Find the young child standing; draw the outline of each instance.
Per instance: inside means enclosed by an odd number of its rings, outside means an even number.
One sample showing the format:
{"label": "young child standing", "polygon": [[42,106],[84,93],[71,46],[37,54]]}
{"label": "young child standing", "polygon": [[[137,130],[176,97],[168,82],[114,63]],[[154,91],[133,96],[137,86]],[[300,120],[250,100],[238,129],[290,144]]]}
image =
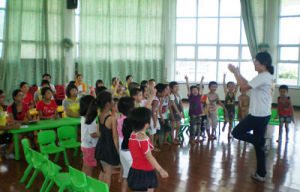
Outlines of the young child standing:
{"label": "young child standing", "polygon": [[174,81],[169,83],[169,86],[171,90],[170,100],[171,104],[171,109],[172,113],[170,113],[171,119],[171,128],[172,138],[173,136],[173,132],[176,125],[176,131],[175,135],[174,144],[180,144],[178,137],[180,129],[180,122],[183,117],[184,119],[184,114],[182,102],[181,98],[178,92],[179,92],[179,86],[177,82]]}
{"label": "young child standing", "polygon": [[241,94],[238,98],[238,119],[240,123],[249,113],[249,110],[250,98],[247,94],[248,90],[242,89],[240,89]]}
{"label": "young child standing", "polygon": [[[208,105],[209,103],[208,98],[206,94],[203,94],[204,90],[204,86],[202,84],[201,88],[199,85],[198,88],[198,89],[201,95],[202,95],[201,98],[201,107],[202,111],[201,118],[201,131],[200,136],[202,136],[203,140],[207,137],[205,135],[205,131],[206,131],[208,135],[207,123]],[[198,142],[200,141],[200,137],[199,136],[197,140]]]}
{"label": "young child standing", "polygon": [[279,88],[280,97],[279,95],[278,100],[277,115],[276,117],[277,119],[279,114],[279,119],[280,123],[279,128],[279,134],[277,142],[281,142],[282,134],[282,130],[283,124],[285,125],[286,133],[286,141],[288,141],[289,125],[291,122],[295,123],[294,118],[294,113],[293,106],[291,100],[291,99],[288,95],[288,86],[286,85],[281,85]]}
{"label": "young child standing", "polygon": [[168,174],[159,164],[153,156],[151,152],[154,149],[150,141],[145,132],[150,127],[151,112],[149,109],[142,107],[134,109],[129,116],[129,121],[132,127],[133,131],[130,138],[129,143],[129,149],[133,160],[132,165],[129,171],[128,178],[128,185],[131,190],[136,191],[144,191],[153,192],[156,187],[157,187],[158,183],[156,174],[155,169],[158,171],[162,178],[167,178]]}
{"label": "young child standing", "polygon": [[223,79],[223,86],[225,98],[225,107],[227,111],[227,113],[225,116],[225,121],[222,130],[224,133],[225,129],[225,128],[229,120],[228,134],[228,138],[231,138],[231,131],[233,123],[235,116],[235,102],[236,94],[238,90],[238,86],[235,86],[235,83],[231,81],[226,84],[226,74],[224,74]]}
{"label": "young child standing", "polygon": [[96,168],[97,162],[95,158],[95,150],[98,139],[97,131],[97,127],[96,120],[92,121],[92,123],[87,125],[86,121],[86,117],[88,109],[90,104],[94,99],[94,97],[90,95],[85,95],[87,96],[83,96],[80,100],[80,108],[79,112],[81,117],[81,150],[83,154],[83,162],[82,171],[88,176],[92,176],[93,170],[95,166]]}
{"label": "young child standing", "polygon": [[[189,101],[189,106],[190,126],[190,143],[193,144],[195,143],[195,137],[199,136],[200,135],[201,123],[201,115],[202,111],[201,104],[201,95],[197,87],[198,86],[189,86],[188,76],[185,76],[187,89],[188,94],[187,94]],[[204,78],[202,77],[200,84],[200,88],[202,85],[202,83]]]}
{"label": "young child standing", "polygon": [[[227,111],[225,107],[221,101],[220,102],[219,97],[216,91],[218,87],[217,82],[213,81],[210,82],[209,83],[209,88],[210,92],[207,95],[209,103],[208,108],[208,135],[209,139],[216,139],[216,137],[215,135],[218,122],[218,109],[217,105],[218,103],[224,110],[226,115],[227,113]],[[211,126],[211,130],[210,132],[210,128]]]}
{"label": "young child standing", "polygon": [[57,105],[55,101],[53,100],[52,99],[53,95],[52,91],[50,87],[45,87],[41,89],[42,99],[42,100],[37,103],[36,109],[39,113],[39,116],[41,120],[52,119],[58,119],[59,117],[57,110]]}
{"label": "young child standing", "polygon": [[86,123],[90,124],[94,121],[97,116],[99,107],[101,112],[98,118],[98,123],[99,129],[97,129],[97,135],[100,136],[96,146],[95,153],[95,158],[99,163],[101,171],[99,175],[99,180],[103,181],[110,187],[112,172],[113,168],[119,166],[120,162],[119,155],[119,149],[117,128],[116,121],[115,117],[110,115],[113,104],[112,95],[111,93],[104,91],[97,95],[97,97],[90,105],[86,119]]}

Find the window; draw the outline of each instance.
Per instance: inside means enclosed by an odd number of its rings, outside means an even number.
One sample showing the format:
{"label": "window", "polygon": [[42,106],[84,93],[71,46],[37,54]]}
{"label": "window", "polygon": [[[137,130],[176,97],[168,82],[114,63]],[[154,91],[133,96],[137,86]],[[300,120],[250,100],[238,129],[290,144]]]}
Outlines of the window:
{"label": "window", "polygon": [[[227,73],[227,81],[234,80],[234,76],[228,71],[227,67],[229,63],[239,66],[244,76],[249,80],[256,75],[247,43],[247,41],[241,17],[241,11],[240,0],[177,0],[176,36],[176,50],[175,79],[178,81],[184,81],[184,76],[188,74],[190,81],[200,81],[203,75],[205,78],[205,82],[214,81],[222,82],[224,73]],[[249,71],[249,65],[253,70]]]}
{"label": "window", "polygon": [[2,57],[2,52],[4,37],[4,28],[5,22],[3,21],[5,21],[6,5],[6,0],[0,0],[0,57]]}
{"label": "window", "polygon": [[298,0],[281,0],[280,14],[279,21],[279,35],[278,56],[277,79],[277,84],[285,84],[293,86],[299,86],[300,84],[299,78],[300,56],[300,28],[294,26],[300,26],[300,4]]}

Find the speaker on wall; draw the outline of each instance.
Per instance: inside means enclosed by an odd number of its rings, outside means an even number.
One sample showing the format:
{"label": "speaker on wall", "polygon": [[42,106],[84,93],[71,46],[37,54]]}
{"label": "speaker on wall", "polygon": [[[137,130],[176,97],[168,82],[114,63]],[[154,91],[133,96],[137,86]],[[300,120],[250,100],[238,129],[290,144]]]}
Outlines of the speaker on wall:
{"label": "speaker on wall", "polygon": [[78,0],[66,0],[67,2],[67,9],[76,9],[78,5]]}

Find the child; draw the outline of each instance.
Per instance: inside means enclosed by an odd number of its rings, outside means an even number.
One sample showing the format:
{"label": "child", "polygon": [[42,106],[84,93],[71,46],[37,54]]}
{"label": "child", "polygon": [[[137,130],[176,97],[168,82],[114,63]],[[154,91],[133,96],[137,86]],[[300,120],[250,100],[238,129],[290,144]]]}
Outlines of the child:
{"label": "child", "polygon": [[[208,98],[206,94],[203,94],[204,90],[204,86],[202,84],[201,88],[199,84],[198,87],[198,89],[201,95],[202,95],[201,98],[201,107],[202,111],[201,116],[201,131],[200,136],[202,136],[203,140],[206,138],[205,135],[205,130],[208,134],[207,123],[208,106],[209,103]],[[200,141],[200,137],[199,136],[197,140],[198,142]]]}
{"label": "child", "polygon": [[148,81],[146,80],[141,81],[141,84],[139,85],[144,86],[148,87]]}
{"label": "child", "polygon": [[126,78],[126,82],[125,87],[126,93],[125,91],[126,95],[126,96],[130,96],[129,85],[133,82],[133,78],[132,75],[127,75]]}
{"label": "child", "polygon": [[117,119],[119,116],[118,104],[120,99],[115,97],[114,99],[113,97],[113,106],[111,111],[111,115],[115,117]]}
{"label": "child", "polygon": [[[161,130],[160,131],[161,134],[164,134],[164,137],[163,144],[170,145],[170,144],[167,140],[169,135],[171,135],[170,130],[171,132],[171,129],[169,125],[169,121],[167,116],[169,111],[170,111],[170,100],[169,96],[170,92],[170,89],[168,84],[166,84],[165,87],[166,87],[164,93],[161,98],[160,100],[159,113],[159,121]],[[172,138],[171,136],[171,142],[173,142]]]}
{"label": "child", "polygon": [[128,146],[129,139],[132,131],[131,126],[129,125],[127,117],[129,113],[129,111],[135,108],[135,102],[133,98],[131,97],[125,97],[121,98],[118,104],[118,109],[121,113],[117,120],[117,127],[119,139],[120,155],[120,159],[122,166],[123,169],[121,189],[122,192],[126,192],[127,190],[127,181],[128,173],[132,163],[132,159]]}
{"label": "child", "polygon": [[24,96],[23,102],[31,109],[34,108],[34,104],[33,97],[29,92],[29,87],[27,82],[21,82],[20,85],[20,89],[22,92]]}
{"label": "child", "polygon": [[0,145],[5,144],[9,145],[7,152],[6,150],[5,158],[8,159],[14,159],[14,154],[12,153],[14,148],[14,144],[12,140],[12,136],[14,136],[10,133],[7,133],[6,130],[20,128],[20,123],[16,122],[7,123],[5,108],[5,95],[3,91],[4,90],[0,90]]}
{"label": "child", "polygon": [[277,119],[279,114],[279,119],[280,123],[279,128],[279,134],[277,142],[281,142],[282,134],[282,130],[283,124],[285,124],[286,134],[286,141],[288,141],[289,125],[291,122],[295,123],[294,118],[294,113],[293,106],[291,100],[291,98],[287,95],[288,93],[288,86],[286,85],[281,85],[279,88],[280,95],[278,98],[278,103],[276,120]]}
{"label": "child", "polygon": [[54,84],[51,84],[51,75],[46,73],[42,76],[42,80],[47,80],[49,83],[49,85],[52,91],[53,91],[53,95],[57,94],[56,93],[56,90]]}
{"label": "child", "polygon": [[95,84],[95,87],[90,86],[89,88],[90,90],[90,95],[94,96],[96,99],[96,89],[99,87],[103,87],[104,85],[103,81],[101,80],[97,80]]}
{"label": "child", "polygon": [[84,82],[83,83],[83,78],[81,74],[78,74],[76,75],[75,84],[77,87],[79,95],[80,96],[84,95],[86,92],[86,86]]}
{"label": "child", "polygon": [[43,97],[41,93],[41,89],[45,87],[50,87],[49,81],[47,80],[42,80],[40,88],[34,93],[34,102],[37,103],[42,100]]}
{"label": "child", "polygon": [[[200,135],[201,123],[201,115],[202,111],[201,104],[201,95],[197,87],[198,86],[189,86],[188,78],[189,77],[185,76],[187,89],[188,94],[187,94],[189,101],[189,105],[190,127],[190,143],[193,144],[195,143],[195,137],[197,137]],[[202,83],[204,78],[202,77],[200,84],[200,88],[202,85]]]}
{"label": "child", "polygon": [[[218,87],[217,82],[213,81],[212,81],[210,82],[209,83],[209,89],[210,91],[207,95],[209,103],[208,108],[208,136],[210,140],[212,139],[216,139],[215,133],[216,135],[216,129],[218,122],[218,110],[217,105],[218,103],[224,110],[226,115],[227,113],[227,111],[225,107],[221,101],[220,102],[219,97],[216,91]],[[211,128],[211,133],[210,130],[210,126]]]}
{"label": "child", "polygon": [[250,98],[247,94],[248,91],[244,89],[240,89],[241,94],[238,98],[238,119],[240,123],[249,113],[249,110]]}
{"label": "child", "polygon": [[111,93],[104,91],[97,95],[97,98],[90,104],[87,116],[86,117],[86,123],[90,124],[94,121],[97,116],[98,112],[98,107],[102,111],[98,117],[98,123],[99,129],[97,129],[97,135],[100,136],[96,146],[95,153],[95,159],[99,162],[101,171],[99,175],[99,180],[105,182],[110,187],[113,167],[119,166],[120,162],[119,155],[119,151],[118,136],[115,117],[110,115],[113,104],[112,95]]}
{"label": "child", "polygon": [[173,132],[175,128],[175,124],[176,126],[176,132],[174,142],[174,144],[180,144],[180,142],[178,139],[178,134],[179,136],[181,118],[184,118],[184,114],[182,102],[181,98],[178,92],[179,92],[179,86],[177,82],[174,81],[169,83],[169,86],[171,90],[170,100],[171,102],[171,110],[172,112],[170,116],[171,116],[171,124],[172,122],[171,128],[172,138],[173,136]]}
{"label": "child", "polygon": [[113,91],[117,86],[117,82],[118,84],[119,80],[117,77],[113,77],[112,80],[111,91]]}
{"label": "child", "polygon": [[128,178],[128,184],[129,188],[133,191],[144,191],[153,192],[156,187],[158,183],[156,174],[155,169],[159,172],[162,178],[168,178],[168,173],[161,167],[153,156],[151,152],[154,149],[150,141],[145,132],[150,127],[151,112],[149,109],[142,107],[141,108],[137,108],[132,111],[129,116],[129,121],[132,127],[133,131],[130,138],[129,143],[129,149],[133,160],[132,165],[129,171]]}
{"label": "child", "polygon": [[26,123],[31,120],[31,116],[29,112],[29,108],[27,104],[23,101],[24,96],[23,92],[19,89],[15,90],[14,90],[12,95],[13,97],[14,102],[10,105],[7,108],[7,114],[8,112],[10,122],[16,122],[16,121],[20,123]]}
{"label": "child", "polygon": [[236,94],[238,90],[238,86],[235,86],[234,82],[231,81],[226,84],[226,82],[225,84],[226,74],[224,74],[223,81],[223,86],[225,97],[225,107],[228,113],[227,114],[225,117],[225,121],[222,130],[224,133],[225,129],[225,128],[228,121],[229,119],[228,137],[229,138],[231,138],[231,131],[233,123],[235,116],[235,100]]}
{"label": "child", "polygon": [[53,99],[52,101],[53,95],[51,88],[47,87],[43,87],[45,88],[42,88],[41,93],[43,97],[43,99],[37,103],[36,110],[38,111],[40,119],[42,120],[53,119],[58,119],[59,117],[57,110],[57,105],[55,101]]}
{"label": "child", "polygon": [[68,86],[66,90],[66,94],[67,98],[63,100],[63,102],[62,104],[65,112],[68,117],[80,117],[79,113],[80,103],[79,105],[79,100],[77,96],[78,92],[78,87],[73,84],[72,84]]}
{"label": "child", "polygon": [[145,107],[149,109],[151,109],[152,104],[153,100],[156,95],[157,91],[154,86],[149,88],[151,89],[151,94],[152,95],[148,96],[148,87],[142,86],[141,85],[141,89],[140,89],[142,93],[142,99],[139,105],[139,107]]}
{"label": "child", "polygon": [[95,150],[98,139],[97,131],[97,127],[96,120],[92,121],[92,123],[90,124],[86,124],[86,117],[89,106],[93,100],[93,96],[89,95],[85,95],[87,96],[83,96],[80,100],[80,108],[79,112],[81,117],[81,150],[83,153],[83,164],[82,171],[88,176],[92,176],[93,170],[95,166],[96,168],[97,162],[94,156],[95,156]]}
{"label": "child", "polygon": [[117,83],[115,87],[114,86],[113,95],[114,99],[115,97],[119,99],[124,96],[126,96],[126,95],[125,91],[123,87],[123,83],[121,81],[117,81]]}
{"label": "child", "polygon": [[130,96],[134,99],[135,107],[141,107],[142,105],[141,103],[143,99],[143,94],[141,89],[138,88],[134,88],[130,90]]}

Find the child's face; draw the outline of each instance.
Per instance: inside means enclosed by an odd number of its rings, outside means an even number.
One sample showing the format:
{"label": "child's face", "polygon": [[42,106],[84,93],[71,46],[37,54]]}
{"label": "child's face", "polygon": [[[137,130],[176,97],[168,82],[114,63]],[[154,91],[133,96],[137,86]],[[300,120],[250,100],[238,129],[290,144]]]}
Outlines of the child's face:
{"label": "child's face", "polygon": [[168,96],[170,93],[170,87],[168,85],[165,90],[165,92],[164,96]]}
{"label": "child's face", "polygon": [[50,76],[46,76],[42,79],[44,80],[48,80],[50,84],[51,81],[51,77]]}
{"label": "child's face", "polygon": [[75,89],[71,89],[70,92],[70,96],[73,97],[77,97],[78,91]]}
{"label": "child's face", "polygon": [[127,82],[129,85],[133,80],[132,76],[131,78],[130,76],[129,79],[128,78]]}
{"label": "child's face", "polygon": [[97,87],[101,87],[105,85],[103,83],[99,83],[98,82]]}
{"label": "child's face", "polygon": [[191,91],[191,93],[195,96],[196,96],[200,93],[199,92],[198,88],[193,88]]}
{"label": "child's face", "polygon": [[52,96],[52,92],[49,90],[48,89],[45,93],[44,98],[47,100],[51,100]]}
{"label": "child's face", "polygon": [[218,87],[216,84],[211,85],[209,88],[211,93],[212,91],[212,93],[216,92],[216,91]]}
{"label": "child's face", "polygon": [[139,91],[137,95],[136,95],[134,99],[139,103],[142,101],[143,97],[143,94],[140,90],[140,93]]}
{"label": "child's face", "polygon": [[28,84],[26,84],[22,86],[20,90],[24,93],[27,93],[29,90]]}
{"label": "child's face", "polygon": [[174,94],[175,92],[177,94],[179,90],[179,85],[177,84],[178,85],[174,85],[172,90]]}
{"label": "child's face", "polygon": [[143,97],[146,98],[148,97],[148,88],[145,88],[145,90],[143,94]]}
{"label": "child's face", "polygon": [[14,98],[15,102],[23,102],[24,96],[23,92],[19,92]]}
{"label": "child's face", "polygon": [[156,82],[155,84],[155,81],[149,81],[149,86],[152,87],[150,86],[155,86]]}
{"label": "child's face", "polygon": [[288,92],[286,89],[280,89],[279,92],[281,97],[283,97],[287,96]]}
{"label": "child's face", "polygon": [[5,103],[5,94],[3,92],[0,96],[0,105],[4,105]]}
{"label": "child's face", "polygon": [[227,89],[228,87],[228,91],[232,93],[233,91],[234,93],[235,85],[233,83],[229,83],[231,84],[228,84]]}
{"label": "child's face", "polygon": [[120,92],[121,92],[123,88],[122,85],[119,85],[117,91]]}

